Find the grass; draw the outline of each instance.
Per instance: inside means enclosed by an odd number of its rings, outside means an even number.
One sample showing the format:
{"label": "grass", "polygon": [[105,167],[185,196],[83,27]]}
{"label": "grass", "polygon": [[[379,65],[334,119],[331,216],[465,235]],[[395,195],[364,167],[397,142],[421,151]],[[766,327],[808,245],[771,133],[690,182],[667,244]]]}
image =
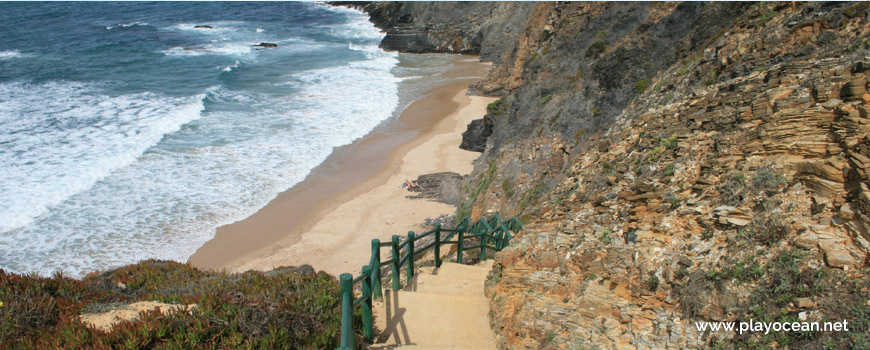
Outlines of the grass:
{"label": "grass", "polygon": [[[340,334],[340,295],[337,280],[324,273],[313,275],[249,272],[241,274],[228,274],[204,272],[180,263],[150,260],[100,274],[90,275],[81,280],[73,279],[57,274],[52,277],[13,274],[0,270],[0,340],[1,347],[20,348],[178,348],[193,349],[238,348],[312,349],[337,347]],[[98,331],[81,322],[77,316],[84,311],[105,309],[109,306],[144,300],[198,305],[193,311],[162,314],[157,311],[141,314],[137,321],[120,323],[108,332]],[[117,287],[119,281],[127,285],[124,289]],[[358,314],[356,324],[361,324]]]}

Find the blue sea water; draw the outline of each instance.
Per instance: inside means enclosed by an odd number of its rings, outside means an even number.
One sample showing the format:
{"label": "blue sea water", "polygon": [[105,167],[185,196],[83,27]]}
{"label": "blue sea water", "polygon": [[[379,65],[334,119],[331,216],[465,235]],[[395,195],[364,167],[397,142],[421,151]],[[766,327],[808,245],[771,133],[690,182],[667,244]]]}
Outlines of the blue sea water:
{"label": "blue sea water", "polygon": [[[394,115],[400,103],[400,77],[416,75],[410,68],[397,75],[399,56],[376,48],[383,35],[360,12],[311,3],[285,2],[252,3],[220,2],[90,3],[65,2],[5,3],[0,3],[0,268],[11,271],[49,273],[59,270],[74,276],[148,258],[185,260],[214,234],[216,227],[247,217],[307,175],[337,147],[360,137]],[[277,43],[277,48],[257,49],[259,42]]]}

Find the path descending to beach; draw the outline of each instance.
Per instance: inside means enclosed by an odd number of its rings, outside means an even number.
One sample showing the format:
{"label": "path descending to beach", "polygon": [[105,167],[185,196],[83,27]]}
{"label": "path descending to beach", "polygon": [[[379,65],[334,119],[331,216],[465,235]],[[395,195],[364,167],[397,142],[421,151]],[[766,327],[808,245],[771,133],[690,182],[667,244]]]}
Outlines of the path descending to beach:
{"label": "path descending to beach", "polygon": [[375,304],[374,311],[375,321],[381,335],[371,349],[472,349],[477,350],[496,349],[494,333],[489,325],[489,305],[484,293],[484,283],[494,260],[489,260],[474,266],[446,262],[439,268],[423,268],[404,289],[399,291],[385,290],[383,301]]}

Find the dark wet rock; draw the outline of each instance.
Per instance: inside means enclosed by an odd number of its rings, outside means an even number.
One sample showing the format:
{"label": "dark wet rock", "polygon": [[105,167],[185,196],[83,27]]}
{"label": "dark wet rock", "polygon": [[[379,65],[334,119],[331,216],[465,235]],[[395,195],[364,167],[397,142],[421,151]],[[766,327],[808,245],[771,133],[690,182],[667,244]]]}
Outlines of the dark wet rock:
{"label": "dark wet rock", "polygon": [[214,27],[207,25],[198,25],[193,28],[197,29],[214,29]]}
{"label": "dark wet rock", "polygon": [[269,48],[279,47],[278,46],[278,45],[274,43],[264,42],[262,42],[257,45],[254,45],[254,47]]}

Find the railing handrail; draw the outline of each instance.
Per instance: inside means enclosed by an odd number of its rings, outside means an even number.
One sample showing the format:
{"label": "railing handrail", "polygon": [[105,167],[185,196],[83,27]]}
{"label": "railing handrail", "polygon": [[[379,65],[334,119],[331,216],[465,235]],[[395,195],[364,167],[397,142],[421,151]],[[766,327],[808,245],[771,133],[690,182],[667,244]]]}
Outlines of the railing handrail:
{"label": "railing handrail", "polygon": [[[462,264],[463,250],[480,249],[480,261],[486,260],[486,248],[497,251],[507,246],[513,237],[511,232],[516,233],[523,229],[523,223],[515,217],[504,222],[497,213],[488,219],[482,217],[474,223],[469,216],[462,218],[454,229],[442,229],[440,224],[436,224],[434,228],[418,236],[413,231],[409,232],[406,240],[399,244],[399,236],[394,235],[390,242],[382,242],[378,239],[373,239],[371,257],[368,265],[362,266],[362,273],[356,277],[349,273],[341,274],[340,279],[342,298],[342,317],[340,350],[355,349],[355,342],[353,328],[353,311],[358,305],[363,309],[363,335],[367,342],[371,342],[373,338],[372,319],[372,301],[382,298],[381,275],[381,266],[388,264],[392,267],[392,283],[391,288],[395,291],[401,288],[399,277],[401,266],[407,264],[407,281],[410,282],[414,272],[414,256],[434,248],[436,268],[441,266],[440,249],[442,245],[456,244],[458,248],[456,262]],[[435,238],[432,242],[418,249],[415,245],[415,241],[434,234]],[[381,259],[380,248],[390,247],[391,258],[386,260]],[[464,246],[464,240],[480,236],[480,243],[472,246]],[[362,295],[358,298],[353,298],[354,286],[361,282]],[[454,241],[450,241],[457,233],[460,237]],[[490,246],[489,240],[494,241],[494,246]],[[406,247],[404,257],[401,249]],[[445,238],[441,233],[449,233]]]}

